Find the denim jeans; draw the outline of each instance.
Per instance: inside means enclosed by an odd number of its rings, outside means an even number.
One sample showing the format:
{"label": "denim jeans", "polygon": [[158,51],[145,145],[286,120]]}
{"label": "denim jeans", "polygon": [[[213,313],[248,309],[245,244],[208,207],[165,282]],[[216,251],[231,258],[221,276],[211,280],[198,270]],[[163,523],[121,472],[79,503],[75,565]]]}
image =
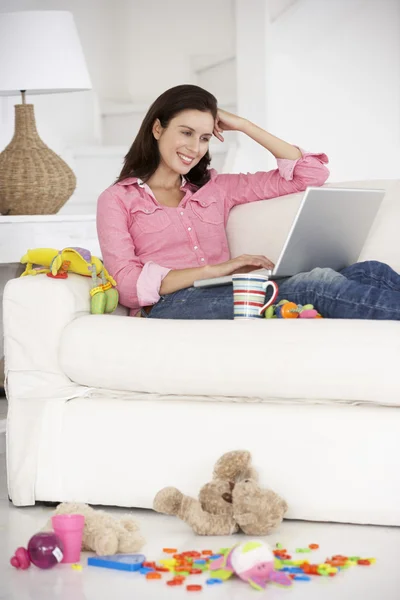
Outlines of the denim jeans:
{"label": "denim jeans", "polygon": [[[400,320],[400,275],[384,263],[373,261],[361,262],[346,268],[339,273],[327,268],[318,268],[306,273],[302,273],[284,280],[278,280],[279,292],[277,302],[282,299],[287,299],[298,304],[313,304],[324,318]],[[232,285],[209,288],[187,288],[161,297],[151,310],[148,318],[181,319],[233,319],[233,298]]]}

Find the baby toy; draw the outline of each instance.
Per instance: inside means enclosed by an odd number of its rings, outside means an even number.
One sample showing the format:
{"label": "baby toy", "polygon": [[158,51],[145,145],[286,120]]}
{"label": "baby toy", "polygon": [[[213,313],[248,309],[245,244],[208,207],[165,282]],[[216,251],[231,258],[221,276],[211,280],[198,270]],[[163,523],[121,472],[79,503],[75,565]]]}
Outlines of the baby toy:
{"label": "baby toy", "polygon": [[266,535],[274,528],[280,524],[288,507],[285,501],[272,490],[264,490],[257,484],[257,474],[251,464],[251,454],[247,451],[233,451],[225,454],[218,460],[214,468],[213,479],[201,488],[198,500],[185,495],[174,487],[167,487],[158,492],[153,503],[153,508],[158,512],[177,516],[191,526],[194,532],[199,535],[226,535],[234,533],[241,529],[246,535]]}
{"label": "baby toy", "polygon": [[221,579],[224,581],[230,578],[234,574],[244,581],[248,582],[252,587],[258,590],[265,589],[268,582],[273,582],[288,586],[292,585],[292,580],[284,573],[274,570],[274,556],[271,550],[267,544],[261,541],[249,541],[236,545],[227,551],[225,555],[211,562],[210,567],[213,577]]}
{"label": "baby toy", "polygon": [[63,544],[57,535],[53,533],[46,533],[42,532],[34,535],[29,541],[27,549],[20,547],[16,550],[15,554],[10,560],[10,564],[17,569],[25,570],[30,567],[31,562],[41,569],[50,569],[63,560]]}
{"label": "baby toy", "polygon": [[[22,257],[20,262],[26,265],[25,272],[20,276],[43,274],[55,279],[66,279],[68,276],[68,271],[74,273],[92,278],[92,289],[90,290],[91,300],[91,314],[97,314],[110,313],[114,311],[118,304],[118,293],[115,288],[116,282],[108,273],[100,259],[91,255],[90,251],[82,248],[66,248],[61,251],[49,248],[43,248],[30,250]],[[98,283],[98,276],[101,280],[101,284]],[[39,265],[34,268],[33,265]]]}
{"label": "baby toy", "polygon": [[275,318],[282,318],[286,319],[305,318],[309,319],[318,318],[323,318],[314,308],[313,304],[302,305],[298,305],[285,299],[276,304],[271,305],[266,309],[264,315],[266,319]]}
{"label": "baby toy", "polygon": [[[111,556],[93,557],[89,557],[87,561],[88,566],[93,566],[118,570],[123,571],[137,571],[141,570],[146,559],[144,555],[140,554],[118,554],[117,556],[113,555]],[[148,572],[151,572],[149,568]]]}
{"label": "baby toy", "polygon": [[[95,510],[86,504],[62,503],[56,509],[54,515],[69,514],[82,514],[85,518],[82,542],[82,550],[87,550],[94,551],[98,556],[112,555],[119,553],[126,554],[135,553],[142,548],[145,542],[139,532],[139,528],[135,520],[128,515],[122,517],[118,519],[102,511]],[[48,531],[52,529],[52,521],[50,517],[44,530]]]}

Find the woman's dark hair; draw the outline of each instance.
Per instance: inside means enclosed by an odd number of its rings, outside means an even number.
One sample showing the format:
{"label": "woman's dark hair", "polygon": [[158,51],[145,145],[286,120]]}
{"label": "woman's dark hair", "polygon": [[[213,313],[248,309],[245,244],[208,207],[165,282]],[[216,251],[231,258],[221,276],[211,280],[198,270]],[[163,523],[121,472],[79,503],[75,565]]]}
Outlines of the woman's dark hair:
{"label": "woman's dark hair", "polygon": [[[160,162],[160,155],[157,141],[154,137],[152,130],[155,120],[159,119],[162,127],[166,128],[171,119],[182,111],[192,109],[211,113],[215,120],[217,113],[217,100],[213,95],[202,88],[194,85],[181,85],[171,88],[160,95],[150,107],[143,121],[136,137],[125,158],[124,165],[116,183],[130,177],[137,177],[145,181],[155,172]],[[200,187],[209,181],[210,177],[208,169],[211,159],[209,151],[185,176],[188,181]]]}

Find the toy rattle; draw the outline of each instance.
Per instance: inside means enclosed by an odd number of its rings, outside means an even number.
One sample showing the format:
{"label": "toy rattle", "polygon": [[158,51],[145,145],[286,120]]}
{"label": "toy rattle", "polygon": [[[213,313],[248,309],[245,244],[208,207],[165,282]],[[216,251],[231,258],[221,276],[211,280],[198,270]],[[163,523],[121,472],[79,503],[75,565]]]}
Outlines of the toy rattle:
{"label": "toy rattle", "polygon": [[[25,272],[20,276],[44,274],[53,279],[66,279],[69,272],[92,278],[92,287],[90,291],[91,301],[91,314],[112,313],[118,305],[118,294],[115,281],[109,274],[100,259],[91,255],[89,250],[77,247],[70,247],[60,251],[50,248],[42,248],[30,250],[22,257],[20,262],[26,265]],[[102,280],[98,284],[98,278]]]}
{"label": "toy rattle", "polygon": [[323,318],[314,307],[312,304],[301,305],[284,299],[277,304],[271,305],[265,310],[265,318],[281,318],[288,319],[305,318],[309,319],[318,318]]}
{"label": "toy rattle", "polygon": [[29,568],[31,563],[42,569],[50,569],[63,560],[63,545],[59,537],[55,534],[51,532],[42,532],[31,537],[28,544],[28,548],[20,547],[16,550],[15,554],[10,560],[10,564],[17,569],[25,570]]}

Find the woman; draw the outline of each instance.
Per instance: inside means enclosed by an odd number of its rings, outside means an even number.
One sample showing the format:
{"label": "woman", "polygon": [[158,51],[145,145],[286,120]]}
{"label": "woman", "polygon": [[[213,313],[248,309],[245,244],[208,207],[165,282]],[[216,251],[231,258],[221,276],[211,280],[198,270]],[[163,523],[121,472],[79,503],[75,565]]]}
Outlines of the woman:
{"label": "woman", "polygon": [[[233,319],[233,287],[193,288],[193,281],[262,268],[272,268],[274,264],[265,256],[244,255],[230,258],[225,229],[229,212],[236,205],[301,191],[308,186],[322,186],[328,176],[327,155],[306,152],[275,137],[247,120],[219,109],[214,95],[197,86],[181,85],[166,91],[152,104],[128,153],[121,173],[115,184],[102,193],[98,202],[97,227],[104,263],[117,282],[121,303],[131,309],[131,314],[153,318],[186,319]],[[353,265],[338,273],[329,269],[315,269],[280,282],[279,298],[286,298],[301,304],[312,303],[325,318],[400,319],[400,277],[389,266],[373,261]],[[278,166],[276,170],[251,174],[218,174],[210,168],[209,142],[214,135],[223,143],[223,132],[229,130],[243,132],[276,156]]]}

